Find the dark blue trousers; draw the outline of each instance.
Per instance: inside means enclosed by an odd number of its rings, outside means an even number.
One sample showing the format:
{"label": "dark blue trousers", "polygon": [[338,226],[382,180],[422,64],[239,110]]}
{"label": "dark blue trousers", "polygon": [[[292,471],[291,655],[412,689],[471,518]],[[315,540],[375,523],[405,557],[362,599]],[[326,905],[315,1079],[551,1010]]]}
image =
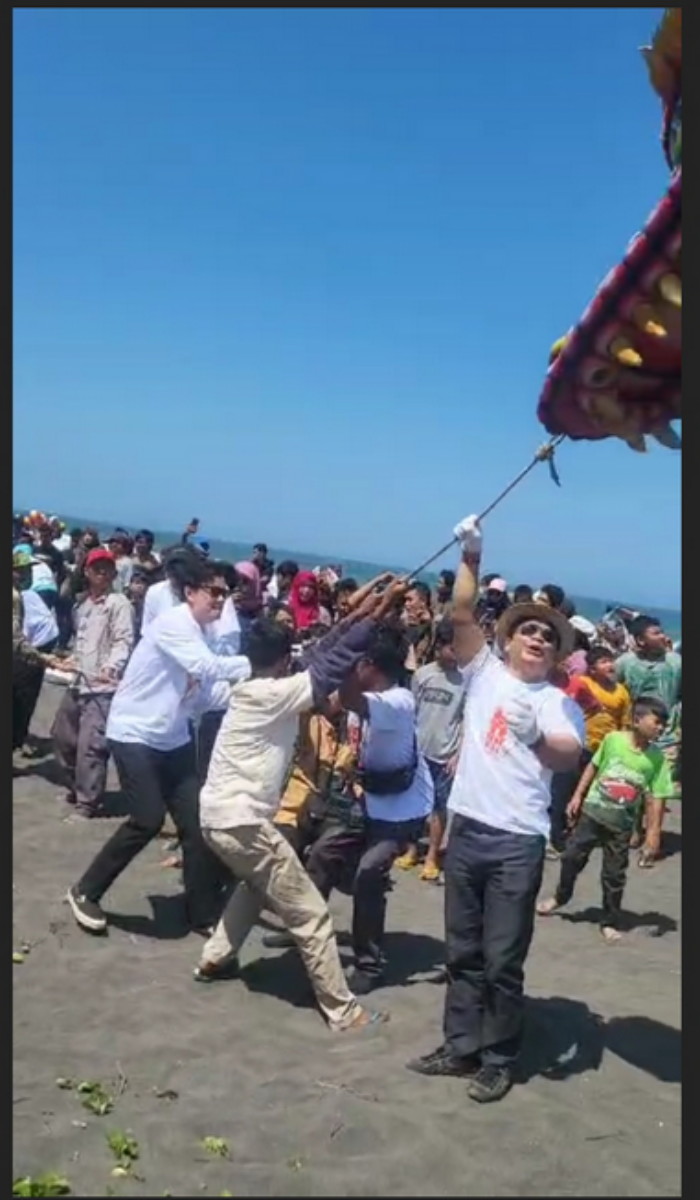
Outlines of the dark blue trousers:
{"label": "dark blue trousers", "polygon": [[458,1057],[479,1054],[483,1063],[511,1067],[518,1055],[522,1036],[524,1003],[523,968],[533,933],[536,898],[541,884],[546,839],[536,835],[515,834],[496,829],[455,813],[448,841],[444,867],[445,891],[446,954],[448,979],[444,1017],[445,1042]]}

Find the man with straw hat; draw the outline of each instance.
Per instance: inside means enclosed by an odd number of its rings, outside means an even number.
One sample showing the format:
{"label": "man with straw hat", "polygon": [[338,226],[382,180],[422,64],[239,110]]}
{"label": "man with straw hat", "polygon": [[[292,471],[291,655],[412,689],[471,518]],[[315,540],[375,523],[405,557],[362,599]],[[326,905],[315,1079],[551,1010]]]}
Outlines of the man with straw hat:
{"label": "man with straw hat", "polygon": [[583,716],[575,702],[548,681],[553,667],[573,650],[574,630],[559,611],[534,603],[512,604],[500,617],[494,635],[503,660],[490,651],[475,617],[482,538],[477,517],[467,518],[455,528],[463,552],[453,596],[454,652],[465,682],[466,702],[462,747],[449,802],[453,818],[445,861],[445,898],[447,985],[444,1018],[444,1043],[435,1051],[409,1063],[411,1069],[426,1075],[470,1076],[468,1095],[480,1103],[501,1099],[511,1087],[523,1029],[523,968],[531,939],[549,829],[551,773],[573,769],[579,761],[585,738]]}

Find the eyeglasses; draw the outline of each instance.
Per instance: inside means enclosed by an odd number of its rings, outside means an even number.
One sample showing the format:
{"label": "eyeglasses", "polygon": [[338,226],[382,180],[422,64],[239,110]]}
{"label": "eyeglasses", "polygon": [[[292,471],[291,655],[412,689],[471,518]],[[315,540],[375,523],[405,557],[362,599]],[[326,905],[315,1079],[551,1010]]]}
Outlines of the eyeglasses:
{"label": "eyeglasses", "polygon": [[535,621],[529,621],[518,626],[516,631],[525,637],[531,637],[539,634],[544,642],[549,645],[555,646],[559,646],[559,637],[556,631],[549,625]]}
{"label": "eyeglasses", "polygon": [[202,590],[206,591],[212,599],[220,599],[224,600],[230,596],[230,589],[226,587],[217,585],[205,585]]}

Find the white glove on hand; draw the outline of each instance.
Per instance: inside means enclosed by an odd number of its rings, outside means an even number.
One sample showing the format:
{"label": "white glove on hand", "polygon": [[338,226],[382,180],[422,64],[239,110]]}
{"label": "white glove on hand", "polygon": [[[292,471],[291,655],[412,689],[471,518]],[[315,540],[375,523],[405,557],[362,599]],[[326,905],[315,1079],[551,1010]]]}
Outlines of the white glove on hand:
{"label": "white glove on hand", "polygon": [[462,519],[454,529],[454,536],[460,542],[462,553],[476,556],[480,556],[482,547],[482,535],[476,514]]}
{"label": "white glove on hand", "polygon": [[506,703],[502,709],[510,732],[523,744],[530,747],[537,741],[540,736],[536,715],[526,696],[514,695]]}

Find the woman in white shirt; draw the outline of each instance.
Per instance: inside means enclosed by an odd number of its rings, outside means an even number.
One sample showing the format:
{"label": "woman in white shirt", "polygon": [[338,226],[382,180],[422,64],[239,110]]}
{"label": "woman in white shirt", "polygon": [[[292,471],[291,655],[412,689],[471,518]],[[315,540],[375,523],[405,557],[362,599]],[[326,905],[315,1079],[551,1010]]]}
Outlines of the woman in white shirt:
{"label": "woman in white shirt", "polygon": [[191,724],[194,714],[208,707],[217,691],[226,697],[233,682],[248,677],[248,659],[211,653],[203,631],[220,617],[229,590],[216,565],[191,555],[183,567],[183,603],[157,616],[141,638],[112,701],[106,734],[131,814],[108,841],[76,885],[70,888],[66,898],[79,925],[90,932],[104,932],[107,921],[98,901],[135,856],[159,833],[167,810],[172,816],[183,851],[183,880],[191,928],[207,933],[218,917],[222,899],[223,872],[202,839],[199,823],[199,784]]}

